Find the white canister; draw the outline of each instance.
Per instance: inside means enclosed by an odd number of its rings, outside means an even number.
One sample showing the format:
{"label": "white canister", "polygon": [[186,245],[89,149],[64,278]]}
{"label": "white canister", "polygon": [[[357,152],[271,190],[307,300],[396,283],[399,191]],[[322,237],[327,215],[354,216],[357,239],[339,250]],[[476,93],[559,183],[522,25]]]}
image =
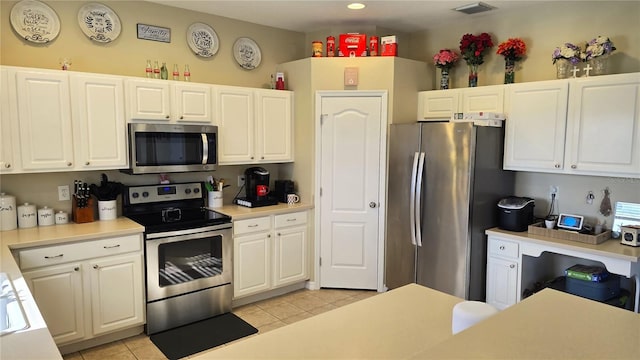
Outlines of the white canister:
{"label": "white canister", "polygon": [[113,220],[117,218],[117,200],[110,200],[108,201],[98,201],[98,206],[99,220]]}
{"label": "white canister", "polygon": [[42,208],[38,209],[37,214],[38,212],[38,225],[41,226],[48,226],[53,225],[55,224],[55,220],[54,211],[52,208],[47,208],[49,207],[45,206]]}
{"label": "white canister", "polygon": [[63,224],[67,224],[68,222],[68,214],[65,212],[61,210],[59,212],[55,214],[55,224],[58,225]]}
{"label": "white canister", "polygon": [[8,195],[4,193],[0,193],[0,231],[13,230],[17,228],[17,220],[16,201],[14,196]]}
{"label": "white canister", "polygon": [[36,206],[28,203],[23,204],[25,205],[21,205],[17,207],[18,220],[18,224],[19,228],[31,228],[37,226],[37,219]]}
{"label": "white canister", "polygon": [[223,195],[222,191],[212,191],[208,192],[208,206],[211,208],[219,208],[223,206]]}

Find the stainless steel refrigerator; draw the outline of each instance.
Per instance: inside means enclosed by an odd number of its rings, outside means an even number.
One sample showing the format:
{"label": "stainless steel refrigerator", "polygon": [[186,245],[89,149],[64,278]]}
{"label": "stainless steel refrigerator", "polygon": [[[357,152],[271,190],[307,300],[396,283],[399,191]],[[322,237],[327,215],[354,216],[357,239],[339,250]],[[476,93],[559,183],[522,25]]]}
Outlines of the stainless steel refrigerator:
{"label": "stainless steel refrigerator", "polygon": [[456,296],[471,300],[484,300],[486,276],[486,237],[483,231],[497,225],[497,202],[503,197],[514,194],[514,173],[502,170],[504,128],[500,127],[475,126],[470,122],[459,123],[439,122],[433,123],[395,124],[390,127],[388,166],[388,187],[385,262],[385,285],[391,289],[413,282]]}

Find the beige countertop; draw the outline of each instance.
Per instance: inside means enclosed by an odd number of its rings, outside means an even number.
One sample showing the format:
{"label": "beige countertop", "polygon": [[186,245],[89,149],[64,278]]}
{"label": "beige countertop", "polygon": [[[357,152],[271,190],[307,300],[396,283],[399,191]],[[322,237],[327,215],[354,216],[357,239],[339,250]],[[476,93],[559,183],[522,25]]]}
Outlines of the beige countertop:
{"label": "beige countertop", "polygon": [[8,274],[21,298],[21,303],[27,315],[29,328],[0,336],[0,359],[63,359],[60,354],[31,294],[16,262],[10,250],[15,249],[50,245],[108,237],[140,233],[144,231],[144,227],[126,218],[119,218],[111,221],[98,221],[82,224],[75,223],[6,231],[0,232],[0,271]]}
{"label": "beige countertop", "polygon": [[430,347],[451,338],[451,317],[453,306],[463,300],[416,284],[411,284],[394,290],[270,331],[195,357],[194,359],[282,359],[339,358],[360,359],[383,358],[407,358],[420,349]]}
{"label": "beige countertop", "polygon": [[629,311],[550,289],[546,289],[536,294],[435,346],[416,352],[412,359],[640,359],[640,315]]}
{"label": "beige countertop", "polygon": [[274,215],[299,211],[309,210],[314,208],[313,204],[303,203],[290,204],[280,203],[276,205],[253,208],[251,208],[235,205],[227,205],[217,208],[209,208],[209,209],[222,213],[231,217],[235,220],[239,220],[256,217]]}

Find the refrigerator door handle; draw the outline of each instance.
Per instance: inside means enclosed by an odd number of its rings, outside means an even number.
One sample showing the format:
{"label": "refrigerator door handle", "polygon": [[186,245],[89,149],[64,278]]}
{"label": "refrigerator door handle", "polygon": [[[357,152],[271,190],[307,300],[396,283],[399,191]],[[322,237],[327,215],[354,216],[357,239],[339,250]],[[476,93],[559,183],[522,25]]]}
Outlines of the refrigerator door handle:
{"label": "refrigerator door handle", "polygon": [[417,181],[415,193],[416,200],[415,201],[415,233],[417,245],[420,247],[422,246],[421,227],[421,216],[422,198],[421,193],[423,178],[423,173],[425,158],[425,153],[421,152],[420,154],[417,173]]}
{"label": "refrigerator door handle", "polygon": [[412,169],[412,173],[410,185],[410,215],[409,213],[410,223],[411,241],[413,245],[417,245],[416,238],[416,228],[415,207],[415,203],[416,199],[415,195],[417,175],[417,171],[419,158],[419,153],[415,151]]}

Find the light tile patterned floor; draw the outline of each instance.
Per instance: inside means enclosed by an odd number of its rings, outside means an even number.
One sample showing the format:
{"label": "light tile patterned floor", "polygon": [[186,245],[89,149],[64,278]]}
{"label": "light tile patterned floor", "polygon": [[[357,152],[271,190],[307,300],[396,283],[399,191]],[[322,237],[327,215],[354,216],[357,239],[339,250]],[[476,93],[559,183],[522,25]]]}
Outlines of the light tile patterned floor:
{"label": "light tile patterned floor", "polygon": [[[330,289],[310,290],[305,289],[281,296],[237,308],[233,312],[259,330],[258,334],[266,332],[322,313],[375,295],[376,291]],[[84,360],[119,359],[146,360],[167,359],[162,353],[150,340],[148,336],[142,334],[137,336],[99,346],[63,356],[67,360]]]}

